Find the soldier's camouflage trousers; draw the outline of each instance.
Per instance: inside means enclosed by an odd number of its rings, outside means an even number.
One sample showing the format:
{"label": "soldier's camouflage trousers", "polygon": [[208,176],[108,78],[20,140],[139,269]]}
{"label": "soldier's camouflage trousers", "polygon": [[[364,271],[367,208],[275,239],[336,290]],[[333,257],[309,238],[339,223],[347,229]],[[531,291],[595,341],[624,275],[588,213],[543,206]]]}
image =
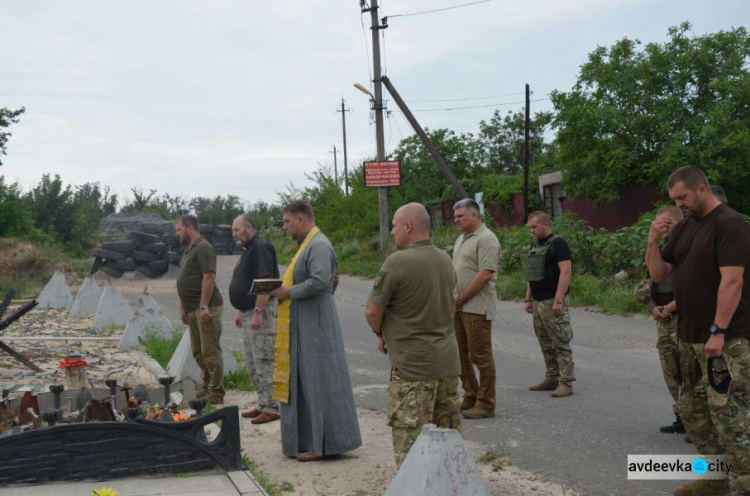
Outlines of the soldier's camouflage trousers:
{"label": "soldier's camouflage trousers", "polygon": [[[400,467],[411,447],[417,438],[424,424],[431,423],[446,428],[451,426],[461,432],[461,422],[459,412],[458,376],[429,381],[408,381],[401,378],[393,367],[389,386],[388,425],[392,427],[392,436],[396,466]],[[449,414],[440,418],[443,413]]]}
{"label": "soldier's camouflage trousers", "polygon": [[687,431],[699,453],[704,455],[721,454],[729,454],[733,464],[731,478],[733,495],[750,495],[750,404],[750,345],[746,338],[726,339],[723,349],[723,360],[713,360],[714,375],[730,373],[732,381],[726,394],[717,393],[709,384],[708,373],[708,363],[703,343],[686,343],[682,341],[678,342],[679,358],[683,381],[680,393],[680,412]]}
{"label": "soldier's camouflage trousers", "polygon": [[275,331],[278,300],[272,299],[267,302],[262,314],[262,323],[260,329],[256,330],[251,328],[251,322],[254,316],[254,311],[242,312],[243,334],[243,339],[246,367],[258,394],[258,409],[264,412],[279,415],[279,403],[272,399],[273,389],[273,375],[275,356]]}
{"label": "soldier's camouflage trousers", "polygon": [[563,300],[563,312],[559,315],[554,315],[552,308],[555,299],[533,301],[533,319],[534,329],[542,351],[546,367],[546,379],[556,382],[564,383],[570,386],[575,379],[574,365],[570,343],[573,335],[570,322],[568,297]]}
{"label": "soldier's camouflage trousers", "polygon": [[665,382],[670,394],[673,399],[673,410],[675,417],[680,417],[678,404],[680,387],[682,382],[679,362],[678,343],[676,334],[677,328],[677,318],[673,317],[672,319],[666,322],[657,322],[658,337],[657,342],[657,348],[662,371]]}

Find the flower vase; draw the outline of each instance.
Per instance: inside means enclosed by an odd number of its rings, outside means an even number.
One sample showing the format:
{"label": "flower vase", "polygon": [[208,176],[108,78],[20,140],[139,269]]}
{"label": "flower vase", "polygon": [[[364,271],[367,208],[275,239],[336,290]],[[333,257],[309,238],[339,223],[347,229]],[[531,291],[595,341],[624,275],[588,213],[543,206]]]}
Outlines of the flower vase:
{"label": "flower vase", "polygon": [[69,388],[70,390],[77,391],[82,388],[86,388],[87,380],[86,367],[82,366],[75,366],[73,367],[69,367],[65,369],[66,378],[68,382]]}

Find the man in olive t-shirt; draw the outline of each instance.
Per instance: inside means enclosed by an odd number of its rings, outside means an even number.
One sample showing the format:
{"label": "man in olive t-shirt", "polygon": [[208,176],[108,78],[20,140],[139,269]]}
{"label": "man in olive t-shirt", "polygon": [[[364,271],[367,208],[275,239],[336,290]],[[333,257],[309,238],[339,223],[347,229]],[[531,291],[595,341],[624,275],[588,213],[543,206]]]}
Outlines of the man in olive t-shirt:
{"label": "man in olive t-shirt", "polygon": [[197,397],[206,397],[210,404],[222,404],[225,393],[223,385],[223,358],[220,344],[223,301],[215,283],[216,271],[216,252],[209,242],[199,234],[196,216],[184,215],[175,224],[176,234],[187,247],[180,262],[180,270],[177,276],[176,284],[180,302],[181,321],[189,327],[192,354],[202,372],[202,383],[198,386]]}
{"label": "man in olive t-shirt", "polygon": [[458,390],[458,377],[460,373],[458,350],[453,328],[453,289],[456,283],[456,277],[451,260],[446,254],[434,246],[429,236],[430,220],[426,209],[419,203],[410,203],[397,210],[394,216],[392,234],[400,251],[389,256],[381,268],[366,305],[366,319],[378,338],[378,349],[389,356],[391,364],[391,377],[389,388],[388,425],[391,425],[396,465],[400,466],[425,423],[431,423],[448,428],[451,423],[439,417],[445,412],[450,416],[453,428],[460,430]]}
{"label": "man in olive t-shirt", "polygon": [[659,241],[674,221],[664,217],[657,217],[650,227],[646,259],[650,275],[654,282],[664,282],[674,271],[674,291],[678,317],[678,352],[682,375],[679,405],[685,427],[699,453],[706,455],[729,454],[732,458],[732,492],[728,488],[725,481],[698,481],[676,489],[674,495],[749,495],[750,490],[750,406],[747,401],[750,388],[750,274],[750,229],[742,216],[720,202],[712,193],[708,181],[700,168],[681,167],[671,175],[667,184],[670,196],[687,217],[676,225],[668,241],[659,251]]}

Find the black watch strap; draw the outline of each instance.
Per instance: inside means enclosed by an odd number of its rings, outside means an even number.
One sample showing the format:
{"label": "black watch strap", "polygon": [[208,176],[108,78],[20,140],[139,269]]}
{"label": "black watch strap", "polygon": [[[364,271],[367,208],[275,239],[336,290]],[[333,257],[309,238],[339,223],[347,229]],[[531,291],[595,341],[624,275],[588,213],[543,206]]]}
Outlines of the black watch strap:
{"label": "black watch strap", "polygon": [[709,331],[712,335],[717,334],[726,334],[726,329],[724,329],[719,327],[715,324],[714,324],[710,326]]}

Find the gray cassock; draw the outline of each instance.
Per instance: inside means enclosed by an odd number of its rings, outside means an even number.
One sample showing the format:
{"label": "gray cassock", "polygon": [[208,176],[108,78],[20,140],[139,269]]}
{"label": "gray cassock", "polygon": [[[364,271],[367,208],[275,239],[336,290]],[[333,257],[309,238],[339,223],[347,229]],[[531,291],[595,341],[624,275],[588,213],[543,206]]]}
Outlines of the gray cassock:
{"label": "gray cassock", "polygon": [[333,277],[336,260],[336,255],[330,242],[322,233],[318,233],[299,256],[294,268],[293,278],[294,284],[289,291],[291,300],[289,404],[280,403],[282,444],[283,455],[293,457],[299,452],[311,451],[318,455],[334,455],[357,449],[362,443],[339,320],[332,292]]}

